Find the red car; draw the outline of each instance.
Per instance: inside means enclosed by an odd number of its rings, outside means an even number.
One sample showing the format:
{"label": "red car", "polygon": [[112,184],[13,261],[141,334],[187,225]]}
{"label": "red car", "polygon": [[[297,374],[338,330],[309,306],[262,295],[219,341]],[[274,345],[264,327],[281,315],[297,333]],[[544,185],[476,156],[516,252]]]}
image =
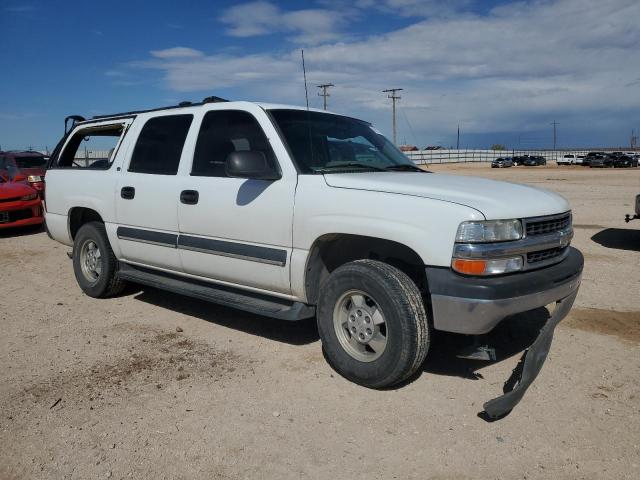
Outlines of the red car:
{"label": "red car", "polygon": [[25,181],[11,181],[6,177],[0,174],[0,230],[7,228],[18,227],[42,224],[44,220],[41,202],[38,192]]}
{"label": "red car", "polygon": [[8,151],[6,152],[0,152],[0,174],[12,181],[21,181],[26,180],[39,194],[43,198],[44,184],[44,178],[46,171],[47,158],[42,153],[31,151]]}

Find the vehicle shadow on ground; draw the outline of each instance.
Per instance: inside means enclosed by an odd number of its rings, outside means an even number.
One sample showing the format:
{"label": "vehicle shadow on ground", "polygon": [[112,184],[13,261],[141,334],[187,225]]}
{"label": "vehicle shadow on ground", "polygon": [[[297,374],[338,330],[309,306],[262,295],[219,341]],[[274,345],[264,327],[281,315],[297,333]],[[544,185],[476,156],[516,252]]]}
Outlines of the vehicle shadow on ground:
{"label": "vehicle shadow on ground", "polygon": [[634,251],[640,251],[640,229],[635,229],[607,228],[597,233],[591,237],[591,240],[607,248]]}
{"label": "vehicle shadow on ground", "polygon": [[127,290],[128,294],[138,292],[134,299],[183,314],[196,317],[209,322],[246,333],[293,345],[306,345],[319,340],[315,317],[299,321],[288,321],[275,319],[250,313],[204,301],[148,287],[136,286],[134,290]]}
{"label": "vehicle shadow on ground", "polygon": [[[487,344],[496,349],[496,359],[491,361],[470,360],[456,357],[457,354],[470,345],[473,337],[443,332],[433,331],[430,350],[422,369],[406,381],[391,388],[400,388],[418,379],[422,372],[447,376],[455,376],[472,380],[482,379],[481,369],[521,353],[533,343],[549,317],[549,312],[545,307],[513,316],[503,321],[491,332],[482,338],[482,344]],[[123,294],[134,295],[135,299],[158,307],[167,309],[250,334],[293,345],[307,345],[318,341],[319,337],[315,318],[291,322],[261,316],[157,289],[130,284]]]}
{"label": "vehicle shadow on ground", "polygon": [[44,228],[43,225],[36,225],[38,226],[17,227],[9,228],[0,230],[0,238],[10,238],[26,236],[38,234],[44,232]]}
{"label": "vehicle shadow on ground", "polygon": [[428,356],[423,366],[423,371],[432,374],[448,376],[454,376],[474,380],[482,379],[483,377],[479,370],[517,355],[521,355],[523,351],[531,346],[549,317],[549,311],[545,308],[539,308],[534,310],[513,316],[503,321],[492,331],[481,339],[480,343],[495,348],[496,359],[488,361],[459,358],[456,355],[472,344],[472,337],[444,332],[433,332],[432,343]]}

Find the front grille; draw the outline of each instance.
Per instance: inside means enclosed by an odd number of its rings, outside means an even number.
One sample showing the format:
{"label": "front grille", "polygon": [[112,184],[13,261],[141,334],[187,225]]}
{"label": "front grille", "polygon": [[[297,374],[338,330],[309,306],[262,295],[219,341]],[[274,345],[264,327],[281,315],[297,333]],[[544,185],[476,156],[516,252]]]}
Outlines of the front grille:
{"label": "front grille", "polygon": [[10,198],[0,199],[0,203],[7,202],[11,202],[18,201],[22,198],[20,197],[14,197]]}
{"label": "front grille", "polygon": [[561,255],[565,252],[568,247],[558,247],[532,252],[527,253],[527,264],[534,264],[557,257]]}
{"label": "front grille", "polygon": [[20,220],[24,220],[32,217],[32,210],[30,209],[25,209],[23,210],[17,210],[8,212],[9,214],[9,222],[15,222]]}
{"label": "front grille", "polygon": [[567,213],[562,215],[538,220],[533,219],[531,220],[525,220],[526,230],[526,235],[531,236],[547,234],[567,229],[571,224],[571,213]]}

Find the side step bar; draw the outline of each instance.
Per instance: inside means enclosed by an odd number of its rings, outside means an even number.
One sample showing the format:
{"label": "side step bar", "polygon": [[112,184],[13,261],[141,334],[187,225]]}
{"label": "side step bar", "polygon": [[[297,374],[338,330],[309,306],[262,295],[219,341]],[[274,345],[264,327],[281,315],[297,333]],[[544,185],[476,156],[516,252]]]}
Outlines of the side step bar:
{"label": "side step bar", "polygon": [[135,266],[124,263],[120,263],[118,274],[120,278],[136,283],[199,299],[253,313],[283,320],[296,321],[315,316],[315,307],[299,302],[295,302],[265,295],[241,290],[229,287],[201,281],[159,271]]}

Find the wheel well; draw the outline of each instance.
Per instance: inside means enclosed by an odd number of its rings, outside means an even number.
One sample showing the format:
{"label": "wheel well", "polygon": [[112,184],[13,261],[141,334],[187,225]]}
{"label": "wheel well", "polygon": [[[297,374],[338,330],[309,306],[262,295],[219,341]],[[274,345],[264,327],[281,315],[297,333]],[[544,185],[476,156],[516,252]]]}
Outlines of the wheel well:
{"label": "wheel well", "polygon": [[72,240],[74,239],[77,232],[83,224],[90,222],[95,221],[105,223],[101,217],[96,211],[89,208],[81,207],[75,207],[70,210],[69,215],[69,232]]}
{"label": "wheel well", "polygon": [[423,261],[415,251],[403,244],[385,239],[347,234],[328,234],[317,239],[312,246],[306,268],[305,283],[307,303],[316,304],[320,287],[333,270],[346,263],[356,260],[367,259],[378,260],[394,266],[404,272],[414,281],[422,293],[427,292],[427,284],[425,267]]}

